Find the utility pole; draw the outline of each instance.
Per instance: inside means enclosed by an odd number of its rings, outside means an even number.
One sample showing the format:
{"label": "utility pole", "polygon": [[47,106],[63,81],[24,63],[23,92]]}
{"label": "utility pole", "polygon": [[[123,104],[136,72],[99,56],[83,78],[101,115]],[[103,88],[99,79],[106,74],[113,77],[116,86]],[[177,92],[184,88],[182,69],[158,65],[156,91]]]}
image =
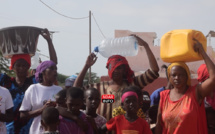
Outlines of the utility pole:
{"label": "utility pole", "polygon": [[[89,11],[89,56],[91,53],[91,11]],[[91,66],[89,69],[89,83],[88,84],[92,83],[91,82]]]}

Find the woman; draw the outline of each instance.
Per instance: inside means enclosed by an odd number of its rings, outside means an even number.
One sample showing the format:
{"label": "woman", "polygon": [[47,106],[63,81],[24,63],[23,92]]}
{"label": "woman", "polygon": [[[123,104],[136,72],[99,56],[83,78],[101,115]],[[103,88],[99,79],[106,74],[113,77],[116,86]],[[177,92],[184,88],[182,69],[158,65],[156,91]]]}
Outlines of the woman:
{"label": "woman", "polygon": [[[28,134],[31,123],[31,121],[25,120],[20,120],[20,114],[19,109],[24,96],[24,94],[28,87],[32,84],[37,83],[34,77],[35,76],[28,77],[28,71],[31,65],[31,58],[29,54],[18,54],[12,56],[11,61],[10,69],[14,71],[15,73],[15,77],[11,77],[6,74],[0,74],[0,86],[2,86],[6,88],[10,91],[13,101],[14,105],[13,111],[14,115],[14,118],[12,122],[10,122],[6,123],[7,131],[9,133],[17,133]],[[50,59],[51,60],[57,64],[57,58],[56,54],[48,29],[44,29],[41,33],[41,34],[46,40],[48,44]]]}
{"label": "woman", "polygon": [[37,68],[36,72],[35,77],[40,83],[36,84],[32,84],[27,90],[24,97],[22,104],[19,110],[21,114],[20,113],[20,118],[23,119],[27,119],[34,118],[32,124],[30,128],[30,134],[38,134],[43,132],[42,126],[40,122],[41,120],[41,114],[45,108],[51,106],[55,106],[55,103],[52,101],[55,101],[55,96],[62,88],[59,86],[54,85],[55,80],[56,82],[57,74],[57,69],[56,64],[52,61],[43,61]]}
{"label": "woman", "polygon": [[[100,83],[100,85],[94,85],[96,89],[100,90],[101,95],[106,94],[112,94],[116,97],[114,103],[110,104],[102,103],[98,109],[98,114],[102,115],[103,116],[108,120],[112,117],[112,110],[117,107],[121,105],[121,98],[122,90],[126,87],[130,85],[135,85],[141,88],[141,89],[147,85],[148,84],[154,81],[159,75],[158,73],[159,69],[155,58],[147,43],[139,37],[135,35],[133,35],[138,41],[139,46],[143,46],[145,48],[148,58],[149,58],[150,68],[142,74],[138,76],[134,77],[134,72],[131,70],[127,61],[125,58],[119,55],[114,55],[110,57],[109,58],[107,62],[106,68],[108,69],[108,74],[111,79],[111,83]],[[75,82],[74,86],[82,87],[83,79],[87,71],[96,61],[96,57],[93,53],[88,56],[86,63],[84,67],[78,76]]]}
{"label": "woman", "polygon": [[215,86],[215,66],[206,53],[203,48],[200,42],[194,39],[195,43],[194,50],[200,54],[203,58],[207,67],[210,77],[201,84],[198,84],[192,87],[190,82],[191,82],[189,69],[185,63],[181,62],[176,62],[171,64],[168,68],[168,74],[170,83],[173,85],[173,89],[161,92],[161,98],[159,106],[158,113],[156,129],[156,134],[161,134],[159,133],[166,134],[207,134],[207,130],[205,113],[204,104],[204,97],[210,94],[213,90]]}
{"label": "woman", "polygon": [[[204,101],[205,103],[206,118],[207,120],[208,134],[214,134],[215,132],[215,90],[208,96],[206,96]],[[199,83],[201,83],[208,79],[209,77],[209,73],[208,73],[206,64],[202,64],[202,66],[201,64],[197,71],[198,75],[198,78],[197,79]]]}

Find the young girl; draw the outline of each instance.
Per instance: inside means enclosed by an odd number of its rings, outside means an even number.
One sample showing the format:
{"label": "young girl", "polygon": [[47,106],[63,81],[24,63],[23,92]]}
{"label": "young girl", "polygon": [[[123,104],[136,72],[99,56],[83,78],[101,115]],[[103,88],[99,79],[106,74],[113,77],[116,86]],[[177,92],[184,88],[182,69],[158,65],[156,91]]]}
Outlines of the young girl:
{"label": "young girl", "polygon": [[152,134],[152,133],[148,124],[145,120],[137,116],[137,112],[139,108],[138,103],[138,97],[136,93],[132,91],[125,89],[123,94],[122,95],[121,100],[121,104],[123,108],[126,112],[124,115],[120,115],[113,118],[108,121],[102,128],[102,132],[105,132],[106,130],[110,131],[113,130],[117,133],[115,134],[131,133],[148,134]]}

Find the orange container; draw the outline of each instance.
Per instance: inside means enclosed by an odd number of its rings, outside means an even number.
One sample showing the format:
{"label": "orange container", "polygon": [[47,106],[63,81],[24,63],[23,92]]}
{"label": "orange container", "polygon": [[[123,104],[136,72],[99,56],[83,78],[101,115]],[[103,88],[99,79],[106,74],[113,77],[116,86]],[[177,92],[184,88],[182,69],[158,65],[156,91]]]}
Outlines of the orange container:
{"label": "orange container", "polygon": [[202,32],[196,30],[188,29],[182,29],[180,30],[174,30],[170,31],[163,35],[161,39],[160,50],[160,56],[163,61],[166,62],[170,63],[179,61],[188,62],[200,60],[202,60],[202,57],[196,52],[195,52],[193,48],[194,44],[193,38],[197,39],[203,46],[204,50],[206,51],[207,46],[207,42],[206,38],[203,34]]}

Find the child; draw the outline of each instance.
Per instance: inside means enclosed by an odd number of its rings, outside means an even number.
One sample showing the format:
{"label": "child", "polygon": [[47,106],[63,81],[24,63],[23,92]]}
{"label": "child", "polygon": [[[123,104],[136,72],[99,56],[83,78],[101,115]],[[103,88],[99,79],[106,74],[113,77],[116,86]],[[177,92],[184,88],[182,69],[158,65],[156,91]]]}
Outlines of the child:
{"label": "child", "polygon": [[67,90],[65,89],[64,89],[60,91],[55,95],[56,103],[56,107],[60,107],[67,108],[66,103],[66,94]]}
{"label": "child", "polygon": [[126,112],[124,115],[119,115],[111,119],[102,127],[102,131],[104,132],[107,130],[109,131],[114,130],[116,134],[129,133],[149,134],[153,134],[152,133],[148,124],[145,120],[137,116],[137,112],[139,108],[138,103],[138,98],[137,94],[133,91],[125,91],[127,90],[126,88],[122,94],[121,100],[121,104],[123,108]]}
{"label": "child", "polygon": [[53,107],[48,107],[44,109],[41,116],[41,123],[44,129],[44,130],[43,134],[59,134],[58,130],[57,132],[57,127],[59,124],[59,113],[57,109]]}
{"label": "child", "polygon": [[86,90],[84,96],[85,94],[85,98],[84,101],[85,99],[86,110],[84,111],[83,112],[88,116],[92,118],[94,120],[90,120],[91,124],[94,124],[95,122],[96,128],[100,128],[108,121],[102,116],[97,114],[96,111],[99,105],[101,100],[100,96],[101,96],[98,90],[94,88],[90,88]]}
{"label": "child", "polygon": [[87,128],[82,128],[80,127],[84,125],[79,125],[76,121],[60,116],[60,123],[58,128],[60,133],[63,134],[93,134],[93,132],[92,128],[89,124],[86,119],[86,115],[82,112],[81,113],[80,109],[83,105],[84,96],[84,92],[79,88],[75,87],[71,87],[67,89],[66,101],[67,109],[68,107],[68,112],[71,112],[69,113],[77,118],[81,119],[83,124],[87,124]]}
{"label": "child", "polygon": [[14,106],[12,98],[10,93],[8,89],[5,88],[0,86],[0,134],[4,134],[8,132],[7,131],[6,127],[5,122],[9,122],[13,121],[14,117],[13,119],[13,110]]}
{"label": "child", "polygon": [[[127,90],[123,90],[122,95],[123,93],[124,92],[131,91],[135,92],[138,96],[138,102],[139,108],[137,112],[137,116],[142,118],[145,119],[145,115],[142,109],[143,107],[143,93],[139,87],[135,86],[130,86],[125,89]],[[120,106],[118,107],[114,109],[113,109],[112,113],[112,117],[119,116],[117,115],[122,115],[126,113],[124,109],[123,110],[122,106]]]}

